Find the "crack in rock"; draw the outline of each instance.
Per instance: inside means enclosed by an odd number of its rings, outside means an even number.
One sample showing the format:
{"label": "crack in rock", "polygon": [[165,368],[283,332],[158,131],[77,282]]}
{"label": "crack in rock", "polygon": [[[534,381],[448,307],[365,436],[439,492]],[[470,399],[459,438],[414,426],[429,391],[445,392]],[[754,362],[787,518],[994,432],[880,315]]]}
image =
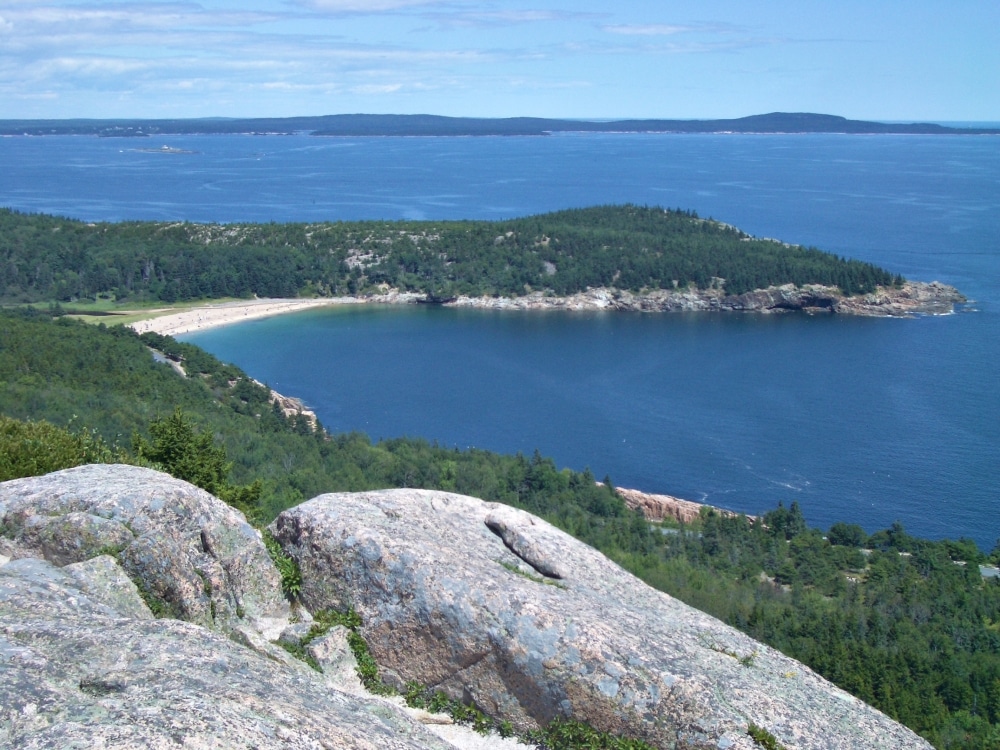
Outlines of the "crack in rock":
{"label": "crack in rock", "polygon": [[486,526],[501,539],[508,549],[540,574],[550,578],[561,580],[567,578],[567,573],[560,564],[550,559],[544,550],[537,541],[532,539],[517,526],[504,518],[502,513],[493,512],[489,514],[485,520]]}

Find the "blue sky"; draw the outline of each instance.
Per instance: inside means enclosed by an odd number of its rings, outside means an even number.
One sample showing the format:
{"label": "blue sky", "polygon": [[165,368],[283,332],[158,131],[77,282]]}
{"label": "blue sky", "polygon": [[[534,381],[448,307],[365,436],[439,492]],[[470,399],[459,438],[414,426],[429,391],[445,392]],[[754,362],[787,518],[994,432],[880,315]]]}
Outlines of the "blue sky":
{"label": "blue sky", "polygon": [[589,118],[719,118],[782,111],[822,112],[860,119],[920,121],[1000,121],[1000,0],[601,0],[498,0],[491,2],[416,0],[225,0],[104,2],[93,0],[0,0],[0,118],[279,116],[351,113],[415,113],[491,117],[522,116]]}

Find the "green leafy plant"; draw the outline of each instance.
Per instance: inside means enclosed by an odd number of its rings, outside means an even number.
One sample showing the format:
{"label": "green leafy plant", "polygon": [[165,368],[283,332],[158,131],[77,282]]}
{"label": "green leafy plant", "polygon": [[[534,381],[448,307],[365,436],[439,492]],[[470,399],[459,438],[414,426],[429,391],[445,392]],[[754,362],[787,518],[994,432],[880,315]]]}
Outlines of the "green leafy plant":
{"label": "green leafy plant", "polygon": [[357,662],[357,673],[362,683],[369,692],[380,695],[390,695],[396,693],[393,689],[383,683],[379,674],[379,668],[366,643],[362,636],[354,630],[350,630],[348,634],[348,642]]}
{"label": "green leafy plant", "polygon": [[[445,713],[451,716],[456,723],[470,726],[475,732],[486,735],[493,731],[499,732],[499,724],[475,707],[450,698],[441,691],[433,691],[414,681],[410,681],[406,685],[403,695],[406,704],[411,707],[424,709],[434,713]],[[511,736],[514,728],[506,721],[504,729],[507,733],[501,736]]]}
{"label": "green leafy plant", "polygon": [[120,554],[126,545],[104,545],[95,552],[93,556],[96,557],[104,555],[110,556],[116,559],[119,559]]}
{"label": "green leafy plant", "polygon": [[146,583],[139,577],[131,574],[128,568],[125,566],[126,573],[129,574],[135,585],[140,596],[155,618],[160,619],[168,618],[173,619],[179,619],[176,607],[157,593],[150,589]]}
{"label": "green leafy plant", "polygon": [[292,643],[285,641],[278,641],[278,645],[294,657],[304,662],[314,670],[322,673],[322,668],[315,658],[306,650],[306,643],[304,640],[296,643]]}
{"label": "green leafy plant", "polygon": [[748,726],[747,733],[754,741],[756,744],[765,750],[786,750],[784,746],[780,743],[774,735],[767,730],[751,722]]}
{"label": "green leafy plant", "polygon": [[541,737],[545,745],[553,750],[653,750],[652,746],[642,740],[617,736],[597,730],[585,723],[576,720],[557,718],[541,731]]}
{"label": "green leafy plant", "polygon": [[[619,737],[597,730],[585,723],[570,719],[557,719],[546,727],[527,733],[519,738],[526,744],[534,744],[552,750],[579,750],[583,749],[606,750],[654,750],[651,746],[641,740]],[[433,691],[412,680],[405,685],[403,696],[407,706],[428,710],[433,713],[447,713],[457,723],[469,726],[475,731],[484,735],[493,732],[502,737],[509,737],[517,735],[510,720],[498,720],[491,718],[475,707],[449,697],[441,691]]]}
{"label": "green leafy plant", "polygon": [[[281,642],[283,648],[297,658],[301,659],[318,671],[322,671],[321,666],[308,654],[307,647],[313,640],[324,635],[334,626],[344,626],[348,631],[347,640],[357,663],[356,671],[361,682],[368,691],[380,695],[390,695],[396,693],[393,689],[383,683],[379,674],[379,668],[364,639],[357,631],[361,624],[361,619],[352,609],[342,612],[330,609],[317,612],[314,616],[314,622],[307,633],[298,643],[292,644]],[[279,544],[265,531],[265,538],[270,537],[275,545]]]}
{"label": "green leafy plant", "polygon": [[276,538],[266,529],[261,530],[264,545],[281,577],[283,594],[291,601],[296,601],[301,592],[302,584],[301,570],[296,560],[285,552]]}

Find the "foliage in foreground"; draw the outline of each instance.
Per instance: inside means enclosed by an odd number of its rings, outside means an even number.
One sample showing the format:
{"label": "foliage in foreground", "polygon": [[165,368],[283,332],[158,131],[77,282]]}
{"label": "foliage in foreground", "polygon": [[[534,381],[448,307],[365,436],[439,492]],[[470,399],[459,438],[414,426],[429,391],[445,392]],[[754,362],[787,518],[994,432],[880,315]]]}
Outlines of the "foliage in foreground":
{"label": "foliage in foreground", "polygon": [[[797,505],[771,511],[760,524],[707,512],[693,527],[662,531],[627,509],[609,486],[597,486],[591,473],[561,470],[543,456],[503,456],[480,450],[459,451],[408,438],[372,443],[366,436],[313,433],[269,406],[267,392],[239,371],[192,346],[139,337],[127,330],[90,327],[44,315],[0,314],[0,414],[7,416],[0,431],[0,456],[24,454],[25,435],[43,435],[42,444],[61,461],[120,459],[122,438],[136,433],[144,455],[162,461],[153,424],[167,425],[166,435],[183,434],[197,446],[225,448],[225,455],[201,450],[208,463],[229,467],[236,488],[260,482],[251,512],[264,523],[282,509],[321,492],[408,486],[455,491],[523,508],[543,517],[600,550],[654,586],[716,616],[812,667],[830,680],[926,736],[938,749],[1000,748],[1000,580],[981,578],[977,565],[987,559],[970,539],[933,541],[908,536],[900,524],[868,536],[859,526],[837,523],[825,535],[808,527]],[[171,350],[189,370],[187,380],[152,358],[147,343]],[[9,418],[42,420],[63,426],[73,418],[88,430],[12,423]],[[48,460],[36,470],[59,469],[59,461]],[[95,444],[93,456],[76,449]],[[991,562],[1000,561],[1000,550],[992,551]]]}
{"label": "foliage in foreground", "polygon": [[86,430],[74,432],[43,421],[37,422],[13,419],[0,414],[0,481],[45,474],[50,472],[92,463],[108,463],[127,460],[123,452],[116,447],[111,447],[95,432]]}

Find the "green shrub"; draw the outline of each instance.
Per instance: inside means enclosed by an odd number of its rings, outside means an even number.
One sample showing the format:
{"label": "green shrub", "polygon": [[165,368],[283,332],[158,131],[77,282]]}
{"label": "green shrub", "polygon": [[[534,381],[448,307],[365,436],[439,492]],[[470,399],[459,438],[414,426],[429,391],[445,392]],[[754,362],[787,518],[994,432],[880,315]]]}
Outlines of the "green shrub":
{"label": "green shrub", "polygon": [[302,582],[301,570],[296,560],[284,552],[279,542],[267,529],[262,529],[262,535],[264,544],[281,577],[283,594],[291,601],[295,601],[301,592]]}
{"label": "green shrub", "polygon": [[[306,635],[296,644],[280,643],[283,648],[297,658],[301,659],[318,671],[322,671],[321,667],[308,653],[306,649],[309,643],[327,633],[332,627],[342,626],[348,629],[348,642],[357,663],[357,673],[361,682],[369,692],[380,695],[390,695],[396,692],[381,681],[378,666],[371,654],[367,644],[357,630],[361,624],[361,619],[352,609],[342,613],[335,610],[324,610],[314,614],[314,623]],[[279,543],[265,529],[264,538],[270,552],[275,547],[278,553],[293,564],[300,584],[301,580],[297,564],[281,550]],[[272,551],[272,559],[276,555]]]}
{"label": "green shrub", "polygon": [[785,750],[784,746],[780,743],[774,735],[765,729],[756,725],[751,722],[748,726],[747,734],[754,740],[756,744],[765,750]]}
{"label": "green shrub", "polygon": [[305,646],[308,642],[304,639],[298,643],[289,643],[285,641],[278,641],[278,645],[294,657],[304,662],[314,670],[322,673],[323,670],[315,658],[308,653]]}
{"label": "green shrub", "polygon": [[44,421],[22,421],[0,415],[0,481],[39,475],[91,463],[130,462],[124,454],[116,448],[110,447],[95,433],[87,431],[75,433]]}

